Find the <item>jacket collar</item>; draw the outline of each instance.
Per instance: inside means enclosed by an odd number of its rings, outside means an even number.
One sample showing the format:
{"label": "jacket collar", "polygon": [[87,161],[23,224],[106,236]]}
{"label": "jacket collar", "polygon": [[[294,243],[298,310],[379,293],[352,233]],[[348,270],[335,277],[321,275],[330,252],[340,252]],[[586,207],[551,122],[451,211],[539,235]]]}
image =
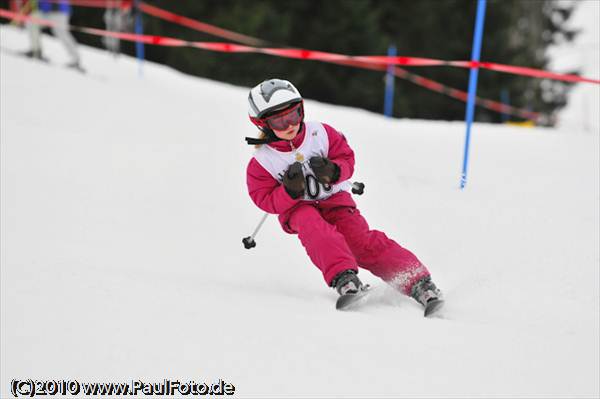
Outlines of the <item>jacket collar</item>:
{"label": "jacket collar", "polygon": [[[290,145],[290,141],[286,140],[281,140],[274,142],[270,143],[267,145],[278,151],[283,152],[292,152],[292,146]],[[306,127],[303,121],[299,132],[296,136],[291,142],[295,148],[299,148],[302,144],[304,140],[305,136]]]}

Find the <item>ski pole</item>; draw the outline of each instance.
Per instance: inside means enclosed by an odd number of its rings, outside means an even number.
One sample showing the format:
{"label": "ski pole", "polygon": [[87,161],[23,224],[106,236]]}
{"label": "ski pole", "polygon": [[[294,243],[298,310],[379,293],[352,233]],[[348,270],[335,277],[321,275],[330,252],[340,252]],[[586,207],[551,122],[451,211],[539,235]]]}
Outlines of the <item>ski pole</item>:
{"label": "ski pole", "polygon": [[250,249],[256,246],[256,241],[255,243],[254,238],[262,226],[268,216],[268,213],[265,213],[261,219],[258,225],[251,236],[245,237],[242,241],[246,249]]}
{"label": "ski pole", "polygon": [[[245,237],[242,240],[243,244],[246,249],[250,249],[256,246],[256,243],[254,239],[258,232],[260,230],[268,215],[268,213],[265,213],[259,222],[259,223],[254,231],[251,236]],[[361,182],[353,182],[351,190],[353,194],[360,195],[364,193],[365,184]]]}

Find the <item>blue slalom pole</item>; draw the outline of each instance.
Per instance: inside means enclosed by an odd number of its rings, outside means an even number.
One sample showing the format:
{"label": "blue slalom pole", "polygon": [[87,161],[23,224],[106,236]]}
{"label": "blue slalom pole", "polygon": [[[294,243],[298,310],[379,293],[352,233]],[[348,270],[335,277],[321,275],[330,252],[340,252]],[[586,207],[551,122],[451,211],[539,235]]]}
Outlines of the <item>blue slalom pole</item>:
{"label": "blue slalom pole", "polygon": [[[509,106],[510,104],[510,97],[508,89],[502,89],[500,93],[501,95],[501,100],[502,104]],[[502,122],[504,123],[508,122],[510,118],[509,114],[503,112],[501,115],[502,117]]]}
{"label": "blue slalom pole", "polygon": [[[139,8],[139,0],[135,0],[135,33],[141,35],[143,34],[143,24],[141,12]],[[139,77],[143,77],[143,62],[145,57],[144,44],[138,41],[136,44],[136,56],[139,62],[139,67],[138,71],[139,73]]]}
{"label": "blue slalom pole", "polygon": [[[394,86],[394,65],[389,64],[387,68],[387,72],[385,80],[385,86],[384,109],[384,115],[387,117],[393,117]],[[396,48],[393,44],[388,47],[388,56],[392,57],[396,56],[397,52]]]}
{"label": "blue slalom pole", "polygon": [[[471,127],[473,121],[475,106],[475,100],[479,67],[470,67],[470,73],[468,91],[468,97],[466,113],[466,136],[465,141],[463,163],[460,188],[464,189],[467,179],[467,174],[469,155],[469,151]],[[480,61],[480,54],[485,16],[486,0],[478,0],[476,18],[475,31],[472,50],[471,61]]]}

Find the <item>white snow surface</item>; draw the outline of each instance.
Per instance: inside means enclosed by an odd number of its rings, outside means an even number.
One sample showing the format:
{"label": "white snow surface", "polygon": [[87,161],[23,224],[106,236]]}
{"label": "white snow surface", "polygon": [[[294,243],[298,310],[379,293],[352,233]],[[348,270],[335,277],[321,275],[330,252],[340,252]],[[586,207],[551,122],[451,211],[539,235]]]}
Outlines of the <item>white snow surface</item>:
{"label": "white snow surface", "polygon": [[415,253],[428,267],[448,302],[438,318],[423,318],[421,307],[364,270],[359,275],[376,289],[369,303],[354,312],[335,311],[336,292],[326,286],[296,237],[282,232],[274,216],[269,217],[250,252],[242,247],[241,238],[251,234],[263,213],[252,203],[246,191],[245,167],[253,152],[242,139],[256,134],[246,115],[247,88],[187,76],[160,65],[145,62],[141,79],[136,61],[125,56],[116,59],[97,49],[81,47],[86,75],[65,68],[66,51],[50,37],[43,37],[49,64],[31,61],[13,52],[27,49],[27,34],[13,27],[0,27],[1,231],[1,397],[9,397],[11,379],[77,379],[81,381],[160,381],[164,378],[212,382],[220,378],[234,384],[236,397],[598,397],[600,369],[599,226],[599,135],[575,131],[474,124],[468,185],[465,191],[458,190],[464,143],[465,123],[387,119],[375,113],[306,100],[307,118],[327,122],[345,133],[356,154],[355,180],[366,182],[366,193],[355,200],[372,227],[382,230]]}

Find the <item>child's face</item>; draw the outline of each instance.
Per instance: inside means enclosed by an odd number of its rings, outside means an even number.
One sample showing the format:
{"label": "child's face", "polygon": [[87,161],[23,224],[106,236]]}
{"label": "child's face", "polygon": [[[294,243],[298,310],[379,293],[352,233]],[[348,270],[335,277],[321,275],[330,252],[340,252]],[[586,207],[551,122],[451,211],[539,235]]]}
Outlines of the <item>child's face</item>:
{"label": "child's face", "polygon": [[277,137],[283,140],[287,140],[290,141],[294,139],[297,135],[299,130],[300,124],[295,124],[297,125],[292,125],[288,126],[288,128],[284,130],[277,130],[273,129],[273,131]]}

